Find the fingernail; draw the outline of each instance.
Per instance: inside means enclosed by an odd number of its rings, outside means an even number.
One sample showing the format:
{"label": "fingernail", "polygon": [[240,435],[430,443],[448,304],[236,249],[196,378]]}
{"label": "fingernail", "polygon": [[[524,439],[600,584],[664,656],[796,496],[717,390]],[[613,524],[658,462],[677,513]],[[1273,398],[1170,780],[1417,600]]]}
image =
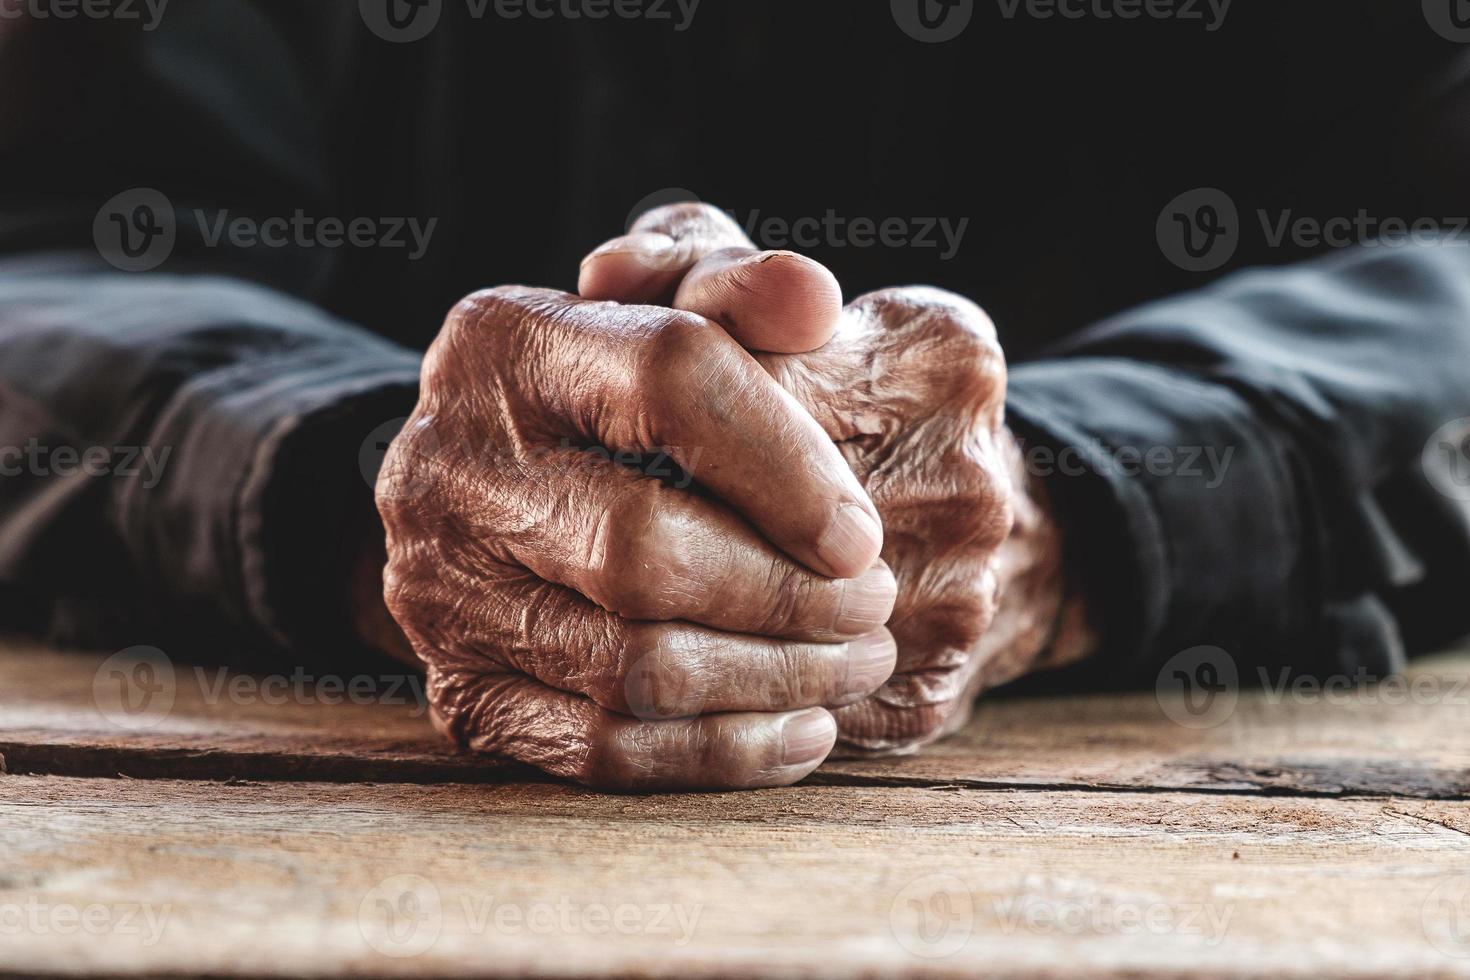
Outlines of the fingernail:
{"label": "fingernail", "polygon": [[810,765],[815,762],[820,762],[830,751],[835,741],[836,731],[836,720],[822,708],[807,710],[790,717],[784,722],[782,730],[783,748],[783,764],[790,767]]}
{"label": "fingernail", "polygon": [[853,577],[872,565],[882,547],[882,530],[876,520],[857,504],[846,504],[840,508],[817,542],[817,552],[831,574],[840,577]]}
{"label": "fingernail", "polygon": [[636,232],[607,241],[588,255],[582,262],[582,269],[595,259],[612,256],[625,256],[651,268],[659,269],[668,266],[674,258],[675,242],[669,235],[653,232]]}
{"label": "fingernail", "polygon": [[880,687],[891,675],[896,663],[896,642],[888,630],[877,630],[848,644],[848,673],[839,704],[846,704],[866,697]]}
{"label": "fingernail", "polygon": [[878,563],[856,578],[845,582],[834,630],[841,635],[865,634],[885,624],[892,612],[897,593],[897,582],[886,564]]}

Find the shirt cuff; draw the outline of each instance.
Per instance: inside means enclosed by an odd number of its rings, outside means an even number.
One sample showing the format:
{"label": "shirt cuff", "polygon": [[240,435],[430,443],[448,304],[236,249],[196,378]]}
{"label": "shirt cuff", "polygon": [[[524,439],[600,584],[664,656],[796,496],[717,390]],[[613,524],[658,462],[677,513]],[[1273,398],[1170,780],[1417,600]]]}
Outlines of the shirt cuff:
{"label": "shirt cuff", "polygon": [[1309,493],[1299,452],[1237,390],[1182,372],[1123,358],[1078,358],[1019,365],[1011,371],[1008,418],[1021,443],[1029,471],[1043,479],[1057,506],[1069,565],[1078,574],[1104,641],[1107,668],[1133,679],[1149,677],[1171,655],[1197,645],[1221,646],[1242,666],[1287,666],[1304,673],[1386,672],[1403,659],[1393,636],[1365,627],[1361,600],[1327,603],[1323,594],[1321,531],[1303,497]]}
{"label": "shirt cuff", "polygon": [[331,657],[357,644],[346,612],[348,568],[369,533],[379,533],[371,488],[386,444],[416,402],[420,356],[373,339],[347,339],[283,351],[195,377],[177,392],[154,428],[151,441],[157,452],[171,452],[154,487],[130,480],[117,503],[121,533],[146,574],[189,607],[217,613],[244,630],[247,645],[265,644],[300,655]]}

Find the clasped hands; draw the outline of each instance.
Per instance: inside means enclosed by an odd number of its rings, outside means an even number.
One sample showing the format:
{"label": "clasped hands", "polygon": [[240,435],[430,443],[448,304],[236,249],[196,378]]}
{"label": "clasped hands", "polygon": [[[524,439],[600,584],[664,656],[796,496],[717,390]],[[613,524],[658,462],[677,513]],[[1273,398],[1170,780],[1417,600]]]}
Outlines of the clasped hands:
{"label": "clasped hands", "polygon": [[[729,789],[786,785],[805,777],[832,752],[910,751],[961,725],[977,692],[1049,661],[1079,656],[1083,610],[1066,589],[1057,527],[1004,422],[1005,362],[990,321],[974,303],[940,290],[908,287],[868,294],[843,307],[838,282],[822,265],[788,252],[759,252],[723,212],[691,203],[656,209],[583,261],[578,295],[511,286],[476,292],[456,305],[424,359],[420,400],[381,468],[376,499],[387,532],[386,605],[425,667],[433,723],[461,747],[510,756],[585,784],[616,790]],[[652,457],[672,460],[678,468],[639,465]]]}

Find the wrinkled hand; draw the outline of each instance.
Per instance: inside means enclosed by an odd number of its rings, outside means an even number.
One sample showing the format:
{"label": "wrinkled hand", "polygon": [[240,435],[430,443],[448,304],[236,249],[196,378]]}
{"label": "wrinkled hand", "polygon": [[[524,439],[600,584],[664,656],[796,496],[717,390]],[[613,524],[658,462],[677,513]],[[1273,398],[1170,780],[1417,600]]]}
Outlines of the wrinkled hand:
{"label": "wrinkled hand", "polygon": [[579,288],[584,296],[650,303],[668,303],[719,322],[743,345],[763,352],[756,359],[803,406],[837,445],[878,508],[886,531],[883,557],[898,579],[898,598],[888,625],[899,646],[896,673],[872,698],[836,710],[842,744],[852,751],[907,751],[953,730],[966,719],[976,693],[1037,668],[1082,657],[1092,643],[1080,600],[1065,590],[1059,535],[1040,485],[1028,477],[1004,417],[1006,366],[993,326],[978,306],[952,293],[926,288],[893,289],[865,295],[843,309],[825,269],[789,253],[757,251],[728,217],[704,205],[674,205],[644,214],[630,235],[607,242],[584,261]]}
{"label": "wrinkled hand", "polygon": [[701,317],[666,309],[592,302],[554,291],[510,287],[478,292],[456,305],[424,360],[420,402],[387,454],[376,491],[388,538],[384,590],[389,609],[426,667],[431,716],[442,731],[469,749],[504,754],[588,784],[615,789],[736,788],[789,784],[814,769],[833,746],[837,727],[826,709],[863,700],[891,675],[896,651],[885,628],[897,586],[878,556],[882,535],[872,503],[822,428],[723,330]]}

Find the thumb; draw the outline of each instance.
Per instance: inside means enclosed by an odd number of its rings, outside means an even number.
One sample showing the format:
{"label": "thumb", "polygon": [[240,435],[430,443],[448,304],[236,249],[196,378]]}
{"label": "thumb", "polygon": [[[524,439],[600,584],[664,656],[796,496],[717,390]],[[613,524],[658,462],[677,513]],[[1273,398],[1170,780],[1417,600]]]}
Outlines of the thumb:
{"label": "thumb", "polygon": [[667,305],[715,320],[744,348],[775,353],[797,353],[823,346],[836,329],[841,312],[841,290],[834,276],[822,264],[788,251],[758,251],[731,217],[706,203],[684,203],[657,208],[638,218],[629,234],[608,241],[583,259],[578,288],[584,299]]}

